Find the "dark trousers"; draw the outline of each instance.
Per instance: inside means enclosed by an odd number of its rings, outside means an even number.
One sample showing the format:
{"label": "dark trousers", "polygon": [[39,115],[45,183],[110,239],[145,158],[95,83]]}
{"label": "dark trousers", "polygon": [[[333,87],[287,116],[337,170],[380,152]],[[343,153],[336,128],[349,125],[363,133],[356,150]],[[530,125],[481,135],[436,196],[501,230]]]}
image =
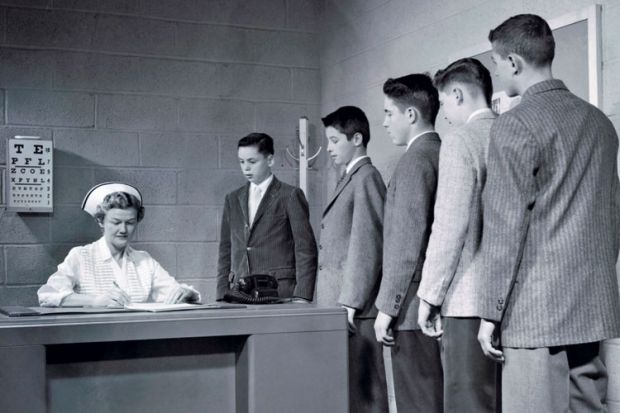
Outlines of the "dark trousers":
{"label": "dark trousers", "polygon": [[384,413],[388,412],[387,391],[382,353],[382,344],[376,341],[374,329],[374,319],[356,319],[357,333],[349,336],[349,412],[354,413]]}
{"label": "dark trousers", "polygon": [[441,341],[443,356],[444,394],[444,412],[449,413],[494,413],[500,411],[497,401],[497,381],[499,380],[500,366],[490,359],[484,356],[477,338],[480,320],[476,318],[460,318],[444,317],[443,322],[443,336]]}
{"label": "dark trousers", "polygon": [[393,332],[397,343],[391,350],[392,365],[394,380],[394,392],[398,413],[420,412],[429,413],[443,413],[443,375],[440,354],[440,347],[437,340],[427,337],[419,330],[399,331]]}

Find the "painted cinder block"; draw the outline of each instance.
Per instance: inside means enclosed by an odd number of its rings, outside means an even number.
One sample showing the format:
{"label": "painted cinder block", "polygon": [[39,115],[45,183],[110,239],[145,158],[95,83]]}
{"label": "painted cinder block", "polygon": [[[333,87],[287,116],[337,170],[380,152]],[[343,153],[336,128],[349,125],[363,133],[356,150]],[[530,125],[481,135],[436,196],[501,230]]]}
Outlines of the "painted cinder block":
{"label": "painted cinder block", "polygon": [[[314,0],[288,0],[287,2],[288,8],[287,21],[289,29],[306,31],[316,33],[320,30],[321,16],[321,10],[322,2],[318,2]],[[330,13],[327,9],[326,13]]]}
{"label": "painted cinder block", "polygon": [[[135,242],[131,242],[131,247],[137,250],[145,251],[151,255],[168,273],[174,277],[177,273],[176,244],[172,243],[155,243]],[[140,228],[141,224],[138,224],[138,229]]]}
{"label": "painted cinder block", "polygon": [[47,214],[22,214],[8,211],[4,211],[0,216],[0,228],[3,228],[0,232],[0,243],[44,243],[50,241],[50,220]]}
{"label": "painted cinder block", "polygon": [[148,130],[167,130],[176,129],[177,125],[177,101],[173,98],[154,96],[139,96],[117,95],[102,94],[98,95],[97,116],[97,126],[102,128],[119,129]]}
{"label": "painted cinder block", "polygon": [[[54,206],[70,204],[74,205],[78,209],[86,194],[95,184],[94,177],[94,173],[93,168],[54,166],[54,186],[56,189],[54,193]],[[55,158],[59,151],[55,151]]]}
{"label": "painted cinder block", "polygon": [[52,52],[41,50],[30,50],[6,48],[0,48],[0,61],[2,61],[2,65],[0,65],[0,87],[7,88],[50,88],[52,85],[53,71],[50,70],[53,62],[53,56]]}
{"label": "painted cinder block", "polygon": [[218,139],[215,135],[193,134],[172,132],[170,133],[141,133],[139,137],[140,141],[141,153],[140,158],[142,166],[153,167],[203,168],[217,168],[218,164]]}
{"label": "painted cinder block", "polygon": [[297,129],[299,125],[299,118],[305,116],[309,118],[310,124],[316,128],[320,123],[319,109],[319,105],[309,104],[275,103],[266,103],[256,103],[256,130],[271,134],[284,133],[295,138]]}
{"label": "painted cinder block", "polygon": [[101,237],[101,231],[95,219],[80,208],[80,205],[69,205],[67,206],[61,205],[55,207],[51,222],[51,229],[52,239],[54,242],[67,243],[75,245],[87,244],[95,241]]}
{"label": "painted cinder block", "polygon": [[130,52],[142,54],[167,55],[172,54],[175,47],[175,23],[167,21],[122,16],[98,15],[96,30],[93,35],[92,48],[96,50],[119,52]]}
{"label": "painted cinder block", "polygon": [[141,74],[140,58],[131,56],[122,56],[83,52],[55,51],[53,57],[54,64],[53,71],[55,88],[103,91],[114,91],[135,92],[142,91],[140,82]]}
{"label": "painted cinder block", "polygon": [[6,38],[7,43],[15,45],[42,46],[87,49],[92,46],[92,39],[96,26],[97,15],[92,13],[84,13],[53,10],[10,8],[7,9]]}
{"label": "painted cinder block", "polygon": [[117,169],[107,168],[105,169],[95,169],[94,175],[95,183],[108,182],[121,182],[136,186],[142,194],[144,204],[149,210],[151,205],[170,204],[176,203],[176,184],[177,180],[176,171],[172,170],[144,169]]}
{"label": "painted cinder block", "polygon": [[104,1],[96,0],[54,0],[53,5],[55,9],[62,9],[81,10],[99,12],[109,12],[127,14],[136,14],[140,12],[140,0],[108,0]]}
{"label": "painted cinder block", "polygon": [[198,169],[190,169],[184,170],[179,173],[179,193],[178,200],[179,204],[202,205],[223,205],[226,194],[245,184],[247,181],[240,171],[232,170],[215,170],[208,168],[202,168]]}
{"label": "painted cinder block", "polygon": [[138,240],[147,242],[158,241],[172,242],[177,241],[215,241],[217,238],[217,209],[212,207],[196,206],[155,206],[148,207],[143,221],[139,229]]}
{"label": "painted cinder block", "polygon": [[205,243],[182,243],[177,245],[177,273],[180,278],[200,278],[215,277],[217,273],[217,264],[219,243],[215,242],[207,242]]}
{"label": "painted cinder block", "polygon": [[159,0],[142,2],[143,15],[168,19],[192,21],[197,22],[215,22],[221,24],[231,24],[258,27],[272,28],[277,27],[286,28],[286,0],[261,0],[260,2],[240,0],[214,0],[206,2],[202,0]]}
{"label": "painted cinder block", "polygon": [[0,305],[38,306],[37,290],[40,286],[9,286],[0,288]]}
{"label": "painted cinder block", "polygon": [[293,69],[292,74],[293,84],[292,97],[293,101],[316,103],[320,102],[321,81],[319,69]]}
{"label": "painted cinder block", "polygon": [[316,67],[318,63],[319,46],[318,35],[312,33],[272,30],[263,30],[217,25],[191,24],[178,24],[175,54],[188,57],[235,62],[243,62],[308,67]]}
{"label": "painted cinder block", "polygon": [[7,277],[7,285],[13,285],[28,284],[41,285],[45,283],[50,275],[57,270],[57,265],[64,260],[70,248],[77,245],[59,244],[47,244],[45,245],[19,246],[5,246],[6,255]]}
{"label": "painted cinder block", "polygon": [[18,135],[27,136],[38,136],[44,138],[51,139],[52,133],[50,129],[39,128],[19,127],[8,126],[0,127],[0,164],[6,164],[6,147],[7,139],[13,138]]}
{"label": "painted cinder block", "polygon": [[242,133],[252,130],[254,125],[254,104],[249,102],[230,100],[198,99],[181,99],[179,105],[180,118],[179,123],[179,128],[188,131],[214,132],[233,133],[238,132]]}
{"label": "painted cinder block", "polygon": [[100,165],[108,167],[113,166],[133,166],[139,164],[139,145],[137,133],[121,132],[102,130],[59,129],[54,131],[55,158],[53,163],[57,166],[96,166]]}
{"label": "painted cinder block", "polygon": [[216,278],[183,278],[179,280],[191,286],[200,292],[203,303],[211,303],[215,302],[216,286]]}
{"label": "painted cinder block", "polygon": [[6,90],[6,105],[7,123],[26,125],[64,126],[79,127],[94,127],[94,96],[88,93],[24,90]]}

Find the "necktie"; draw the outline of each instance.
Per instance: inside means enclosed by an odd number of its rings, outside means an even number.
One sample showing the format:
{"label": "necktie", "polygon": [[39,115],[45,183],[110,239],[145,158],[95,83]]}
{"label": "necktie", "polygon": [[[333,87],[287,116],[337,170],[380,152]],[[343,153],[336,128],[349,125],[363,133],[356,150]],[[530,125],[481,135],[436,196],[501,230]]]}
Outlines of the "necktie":
{"label": "necktie", "polygon": [[254,186],[251,190],[249,206],[249,223],[252,224],[254,220],[257,210],[261,200],[261,190],[258,186]]}

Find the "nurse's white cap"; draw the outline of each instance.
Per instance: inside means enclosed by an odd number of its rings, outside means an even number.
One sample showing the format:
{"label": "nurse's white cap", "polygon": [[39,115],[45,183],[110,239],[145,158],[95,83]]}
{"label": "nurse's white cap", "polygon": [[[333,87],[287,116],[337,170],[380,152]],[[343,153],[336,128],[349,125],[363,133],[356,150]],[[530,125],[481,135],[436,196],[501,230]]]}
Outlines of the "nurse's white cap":
{"label": "nurse's white cap", "polygon": [[142,202],[142,197],[138,189],[130,185],[113,182],[105,182],[97,185],[90,189],[83,200],[81,208],[90,215],[94,217],[97,211],[97,206],[101,204],[106,196],[111,193],[118,192],[124,192],[132,195],[136,197],[140,203],[141,206]]}

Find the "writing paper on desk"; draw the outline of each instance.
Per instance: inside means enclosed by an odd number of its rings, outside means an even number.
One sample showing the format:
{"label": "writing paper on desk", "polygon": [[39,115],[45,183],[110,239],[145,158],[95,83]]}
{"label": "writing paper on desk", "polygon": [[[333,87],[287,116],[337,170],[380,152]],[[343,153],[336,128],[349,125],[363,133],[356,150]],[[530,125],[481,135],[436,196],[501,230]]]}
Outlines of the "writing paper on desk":
{"label": "writing paper on desk", "polygon": [[174,304],[152,303],[130,303],[125,306],[126,310],[143,311],[155,312],[172,311],[191,310],[212,309],[235,308],[246,308],[242,305],[233,305],[225,304],[221,305],[216,303],[212,304],[192,304],[184,303]]}

